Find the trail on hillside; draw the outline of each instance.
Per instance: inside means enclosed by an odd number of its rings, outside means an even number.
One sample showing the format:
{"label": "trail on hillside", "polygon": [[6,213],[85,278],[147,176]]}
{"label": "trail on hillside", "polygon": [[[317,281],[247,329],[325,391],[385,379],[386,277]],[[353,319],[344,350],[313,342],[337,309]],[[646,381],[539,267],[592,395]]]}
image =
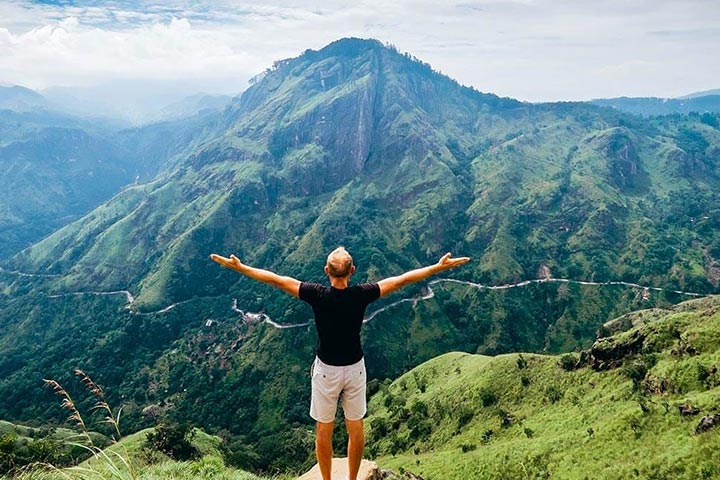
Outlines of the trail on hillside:
{"label": "trail on hillside", "polygon": [[48,298],[58,298],[66,296],[96,295],[115,295],[120,294],[125,295],[127,299],[128,307],[134,303],[135,299],[131,292],[124,290],[117,290],[119,291],[101,292],[96,291],[82,292],[76,292],[60,294],[56,294],[48,295]]}
{"label": "trail on hillside", "polygon": [[441,283],[454,283],[469,286],[481,290],[502,290],[524,287],[532,284],[543,283],[565,283],[592,286],[624,286],[641,289],[645,291],[660,291],[669,292],[687,296],[700,297],[706,297],[711,294],[705,294],[653,287],[644,286],[634,283],[620,281],[598,282],[583,281],[560,278],[547,278],[527,280],[512,284],[492,285],[488,285],[462,280],[447,278],[440,278],[428,282],[426,294],[409,298],[405,298],[389,304],[369,314],[364,320],[365,324],[379,314],[402,303],[412,302],[414,308],[419,301],[434,298],[434,292],[431,286]]}
{"label": "trail on hillside", "polygon": [[[367,323],[382,313],[403,303],[412,303],[413,308],[421,301],[430,299],[436,296],[431,286],[443,283],[453,283],[467,286],[481,290],[505,290],[515,288],[521,288],[532,284],[547,283],[564,283],[588,286],[622,286],[641,289],[645,292],[654,291],[672,293],[699,298],[713,295],[656,287],[644,286],[636,283],[620,281],[597,282],[548,277],[522,281],[517,283],[497,285],[487,285],[468,281],[449,278],[443,278],[432,280],[426,284],[427,293],[398,300],[371,312],[364,318],[363,323]],[[284,329],[306,327],[312,324],[312,319],[298,324],[284,324],[276,322],[267,313],[257,312],[249,312],[241,310],[237,304],[237,299],[233,299],[231,310],[239,314],[244,322],[249,324],[263,322],[277,329]],[[124,290],[107,292],[90,291],[48,295],[48,298],[56,298],[66,296],[95,295],[107,295],[124,294],[127,299],[127,308],[131,309],[131,314],[140,315],[164,314],[177,306],[197,299],[185,300],[171,304],[158,310],[146,312],[132,311],[132,305],[136,301],[131,292]],[[202,298],[220,298],[220,296]]]}
{"label": "trail on hillside", "polygon": [[28,273],[22,272],[15,270],[8,270],[0,266],[0,272],[11,274],[24,277],[34,277],[51,278],[55,278],[63,276],[59,274],[46,274]]}

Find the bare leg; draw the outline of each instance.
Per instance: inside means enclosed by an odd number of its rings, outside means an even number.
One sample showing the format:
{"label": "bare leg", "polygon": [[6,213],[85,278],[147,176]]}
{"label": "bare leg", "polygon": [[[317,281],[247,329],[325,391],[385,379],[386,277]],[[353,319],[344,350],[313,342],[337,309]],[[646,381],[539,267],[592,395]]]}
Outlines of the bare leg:
{"label": "bare leg", "polygon": [[332,434],[334,426],[334,422],[328,423],[316,422],[316,455],[323,480],[331,480],[332,456],[333,458],[332,445]]}
{"label": "bare leg", "polygon": [[349,437],[348,448],[348,468],[349,480],[356,480],[362,459],[363,455],[365,441],[364,440],[363,420],[350,420],[346,419],[346,425]]}

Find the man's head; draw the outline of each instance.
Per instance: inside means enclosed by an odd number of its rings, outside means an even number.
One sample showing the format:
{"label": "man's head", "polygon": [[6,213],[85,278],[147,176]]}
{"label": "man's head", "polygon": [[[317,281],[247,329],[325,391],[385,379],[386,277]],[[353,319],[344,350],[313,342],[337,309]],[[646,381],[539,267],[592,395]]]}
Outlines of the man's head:
{"label": "man's head", "polygon": [[354,273],[355,269],[352,258],[345,248],[341,246],[332,251],[328,256],[325,268],[325,273],[331,277],[342,278],[346,277]]}

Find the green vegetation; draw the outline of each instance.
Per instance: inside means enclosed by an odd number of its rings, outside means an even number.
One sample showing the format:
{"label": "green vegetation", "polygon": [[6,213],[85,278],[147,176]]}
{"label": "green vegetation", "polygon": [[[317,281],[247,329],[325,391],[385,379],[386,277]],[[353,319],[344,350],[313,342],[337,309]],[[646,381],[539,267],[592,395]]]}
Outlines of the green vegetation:
{"label": "green vegetation", "polygon": [[[720,425],[703,433],[694,432],[702,417],[720,412],[720,377],[716,369],[720,361],[720,297],[685,302],[667,311],[643,311],[635,325],[625,332],[599,340],[581,356],[585,366],[567,369],[563,357],[528,354],[490,357],[460,353],[446,354],[420,365],[381,390],[370,401],[368,423],[368,449],[381,466],[396,470],[407,469],[431,479],[504,479],[541,478],[586,479],[661,478],[686,479],[717,478],[720,473]],[[521,375],[531,380],[523,385]]]}
{"label": "green vegetation", "polygon": [[[65,428],[36,428],[14,424],[4,421],[0,421],[0,475],[20,470],[34,463],[49,463],[60,466],[74,464],[88,456],[88,452],[79,445],[74,445],[78,440],[78,432]],[[91,432],[90,437],[98,445],[107,445],[110,441],[102,435]]]}
{"label": "green vegetation", "polygon": [[12,478],[22,480],[45,479],[49,480],[62,479],[132,480],[148,478],[208,478],[249,480],[261,478],[246,472],[226,467],[224,459],[228,451],[219,437],[209,435],[188,425],[161,423],[154,428],[149,428],[121,438],[120,423],[121,410],[113,411],[106,401],[103,389],[81,370],[76,370],[75,375],[96,402],[90,412],[100,412],[105,415],[102,421],[113,433],[112,440],[87,430],[91,416],[84,416],[68,391],[58,381],[50,380],[43,381],[61,398],[60,406],[72,415],[68,418],[79,428],[79,432],[63,429],[47,431],[0,422],[0,478]]}
{"label": "green vegetation", "polygon": [[6,259],[64,226],[77,220],[133,183],[147,181],[162,170],[169,170],[180,155],[195,146],[209,136],[217,135],[217,118],[202,114],[180,121],[171,121],[117,132],[102,122],[87,120],[45,110],[22,112],[0,109],[0,181],[5,187],[0,192],[0,259]]}
{"label": "green vegetation", "polygon": [[[158,173],[153,182],[126,189],[92,211],[2,263],[0,287],[0,417],[17,421],[61,421],[66,415],[41,387],[42,378],[66,379],[68,372],[80,366],[107,387],[108,401],[123,408],[125,429],[137,431],[163,421],[197,424],[206,431],[226,436],[232,465],[272,473],[301,468],[311,462],[312,434],[307,373],[316,340],[312,326],[282,331],[234,311],[263,312],[282,324],[306,323],[312,313],[305,304],[221,268],[208,259],[210,252],[235,253],[246,262],[305,280],[323,280],[322,261],[329,250],[342,243],[353,253],[359,271],[354,281],[374,280],[433,262],[448,250],[474,259],[453,277],[486,284],[504,284],[546,276],[598,281],[625,281],[665,289],[660,291],[625,286],[536,283],[517,289],[485,290],[458,283],[434,283],[432,299],[399,304],[375,317],[363,331],[370,378],[394,378],[427,360],[453,350],[494,356],[511,352],[562,353],[589,348],[605,321],[641,308],[668,308],[687,298],[666,289],[714,293],[720,284],[720,134],[716,116],[674,116],[645,119],[582,103],[528,104],[463,87],[425,64],[374,41],[347,39],[278,63],[222,113],[120,133],[112,137]],[[482,401],[505,426],[487,424],[478,437],[463,442],[467,455],[476,455],[513,429],[518,416],[488,384]],[[569,396],[562,385],[539,382],[533,364],[539,358],[528,353],[517,375],[518,388],[533,392],[550,406],[565,406]],[[481,419],[469,406],[457,414],[452,428],[461,432]],[[553,357],[546,369],[571,376],[583,368]],[[647,359],[625,370],[636,377],[663,366]],[[412,426],[416,440],[429,436],[433,426],[422,420]],[[543,438],[544,431],[531,424],[519,432],[524,440]],[[412,410],[433,412],[429,405],[406,405],[408,422]],[[427,293],[420,284],[401,295],[416,296]],[[380,308],[402,298],[398,293],[372,307]],[[81,407],[95,400],[79,398]]]}
{"label": "green vegetation", "polygon": [[[161,479],[194,480],[199,478],[213,480],[269,480],[269,477],[259,477],[248,472],[227,466],[223,458],[220,439],[209,435],[199,430],[194,430],[192,446],[199,452],[196,459],[185,461],[180,461],[171,458],[155,450],[148,451],[146,437],[155,433],[151,428],[126,437],[119,442],[103,450],[96,450],[90,459],[74,467],[58,468],[47,465],[37,465],[30,469],[21,470],[13,478],[17,480],[58,480],[62,479],[81,480],[157,480]],[[288,480],[292,477],[275,476],[271,480]]]}
{"label": "green vegetation", "polygon": [[4,186],[0,192],[0,258],[6,258],[46,236],[61,227],[77,219],[110,197],[134,179],[134,172],[126,153],[107,140],[93,135],[77,127],[66,127],[67,123],[73,124],[72,119],[55,118],[51,115],[44,119],[33,118],[38,114],[18,114],[7,111],[0,111],[0,181]]}

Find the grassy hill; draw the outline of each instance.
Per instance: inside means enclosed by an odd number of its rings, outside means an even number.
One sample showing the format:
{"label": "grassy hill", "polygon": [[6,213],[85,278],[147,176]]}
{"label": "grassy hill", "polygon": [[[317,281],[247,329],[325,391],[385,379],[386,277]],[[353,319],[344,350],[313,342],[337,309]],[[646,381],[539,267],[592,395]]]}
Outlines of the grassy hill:
{"label": "grassy hill", "polygon": [[[640,312],[619,322],[634,325],[629,330],[597,341],[584,355],[555,356],[528,354],[511,354],[492,357],[449,352],[419,366],[380,390],[370,403],[368,449],[383,467],[411,470],[427,479],[630,479],[707,479],[720,477],[720,425],[703,433],[695,433],[702,416],[720,414],[720,375],[716,372],[720,361],[720,297],[687,302],[670,309]],[[680,408],[699,409],[693,414],[681,415]]]}
{"label": "grassy hill", "polygon": [[[225,464],[221,450],[221,439],[195,428],[192,443],[199,453],[198,459],[186,461],[177,461],[157,451],[150,456],[142,450],[147,435],[154,429],[145,429],[124,437],[118,442],[102,450],[97,450],[96,454],[75,467],[47,470],[37,469],[12,477],[18,480],[54,480],[65,479],[78,480],[82,479],[111,480],[129,479],[156,480],[192,480],[200,478],[211,480],[269,480],[268,477],[260,477],[247,472],[230,467]],[[273,480],[283,480],[287,477],[273,477]],[[1,428],[8,422],[1,422]]]}

